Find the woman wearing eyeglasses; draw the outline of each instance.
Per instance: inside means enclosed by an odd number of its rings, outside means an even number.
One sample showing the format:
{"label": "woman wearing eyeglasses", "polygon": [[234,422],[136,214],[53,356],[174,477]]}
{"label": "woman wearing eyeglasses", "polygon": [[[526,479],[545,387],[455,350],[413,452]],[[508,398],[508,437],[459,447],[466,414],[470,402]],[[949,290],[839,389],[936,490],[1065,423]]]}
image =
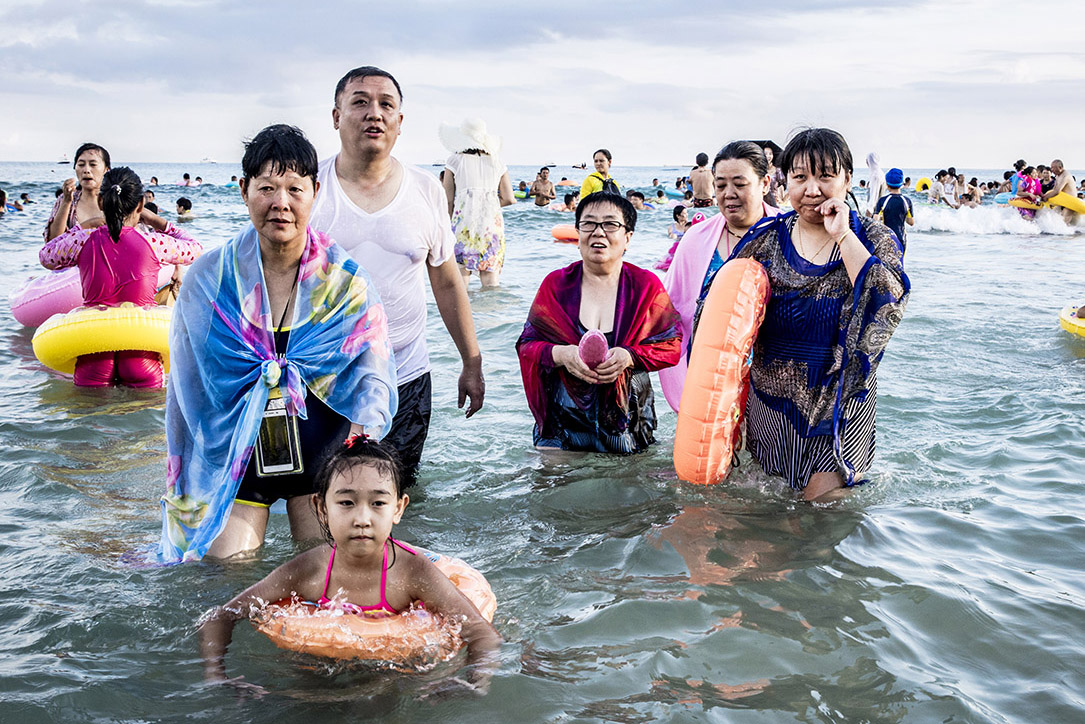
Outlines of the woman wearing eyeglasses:
{"label": "woman wearing eyeglasses", "polygon": [[[534,442],[537,447],[626,454],[644,451],[653,441],[656,418],[649,372],[675,365],[680,359],[681,334],[678,315],[659,279],[653,273],[622,261],[634,231],[637,213],[629,201],[615,194],[593,193],[582,200],[575,213],[582,261],[550,273],[542,282],[517,345],[525,391],[535,421]],[[582,359],[578,345],[583,336],[594,329],[605,336],[610,352],[594,368]]]}

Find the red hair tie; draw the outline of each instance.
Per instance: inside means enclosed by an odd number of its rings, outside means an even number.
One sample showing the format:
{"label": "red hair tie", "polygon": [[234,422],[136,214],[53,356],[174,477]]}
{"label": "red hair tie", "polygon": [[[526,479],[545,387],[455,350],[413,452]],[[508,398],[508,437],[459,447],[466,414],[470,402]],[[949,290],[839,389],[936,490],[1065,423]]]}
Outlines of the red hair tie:
{"label": "red hair tie", "polygon": [[368,435],[363,432],[361,433],[355,433],[348,436],[344,442],[344,447],[348,448],[352,448],[355,443],[360,439],[366,441],[369,439]]}

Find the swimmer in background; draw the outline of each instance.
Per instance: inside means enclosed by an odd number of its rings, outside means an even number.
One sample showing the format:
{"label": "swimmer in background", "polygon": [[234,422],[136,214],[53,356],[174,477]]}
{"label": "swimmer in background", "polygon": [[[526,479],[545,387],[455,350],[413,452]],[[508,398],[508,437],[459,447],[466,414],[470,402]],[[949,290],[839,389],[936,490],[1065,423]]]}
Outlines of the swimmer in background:
{"label": "swimmer in background", "polygon": [[676,206],[673,210],[673,221],[668,228],[668,237],[679,242],[690,226],[686,207],[682,206]]}
{"label": "swimmer in background", "polygon": [[690,171],[690,179],[693,195],[693,208],[705,208],[713,205],[714,183],[712,171],[708,169],[709,156],[702,152],[696,155],[696,166]]}
{"label": "swimmer in background", "polygon": [[191,180],[190,174],[186,172],[183,174],[182,181],[176,185],[188,187],[193,185],[193,182]]}
{"label": "swimmer in background", "polygon": [[653,199],[653,203],[658,207],[662,207],[667,206],[668,202],[665,191],[661,188],[656,191],[656,195]]}
{"label": "swimmer in background", "polygon": [[235,175],[233,175],[228,183],[224,184],[224,188],[239,188],[238,177]]}
{"label": "swimmer in background", "polygon": [[35,203],[34,201],[30,199],[29,195],[26,191],[20,194],[20,203],[24,206],[29,205]]}
{"label": "swimmer in background", "polygon": [[563,203],[554,203],[549,206],[550,209],[565,212],[575,212],[578,200],[578,193],[566,193],[563,198]]}
{"label": "swimmer in background", "polygon": [[684,197],[680,205],[687,207],[694,207],[694,197],[692,191],[686,190],[684,193]]}
{"label": "swimmer in background", "polygon": [[176,200],[177,222],[189,222],[195,219],[195,216],[192,212],[192,201],[185,197],[181,197]]}
{"label": "swimmer in background", "polygon": [[[1073,177],[1060,159],[1054,159],[1051,164],[1051,171],[1055,176],[1051,189],[1042,195],[1043,201],[1048,201],[1060,193],[1065,193],[1072,197],[1076,194]],[[1061,207],[1060,210],[1066,223],[1073,224],[1080,215],[1068,208]]]}
{"label": "swimmer in background", "polygon": [[0,189],[0,215],[8,211],[22,211],[23,209],[22,205],[14,199],[9,203],[7,193],[2,189]]}
{"label": "swimmer in background", "polygon": [[158,186],[159,184],[158,180],[156,176],[152,176],[150,179],[148,186]]}
{"label": "swimmer in background", "polygon": [[145,187],[143,194],[145,205],[149,203],[156,203],[156,199],[155,192],[151,189]]}
{"label": "swimmer in background", "polygon": [[192,185],[196,187],[202,186],[203,182],[202,177],[198,176],[197,176],[193,182]]}
{"label": "swimmer in background", "polygon": [[[395,455],[385,444],[354,434],[322,465],[311,500],[326,543],[296,556],[222,606],[213,609],[203,616],[198,629],[205,681],[265,693],[261,687],[227,676],[224,659],[237,621],[263,609],[268,602],[295,598],[316,603],[321,609],[349,616],[396,616],[421,602],[428,613],[461,622],[460,634],[467,645],[466,681],[472,689],[485,692],[496,665],[501,636],[479,611],[427,557],[391,537],[393,526],[400,521],[410,499],[403,489]],[[328,617],[328,627],[336,626],[336,618]]]}
{"label": "swimmer in background", "polygon": [[532,185],[528,193],[533,197],[536,206],[546,206],[556,198],[556,191],[553,182],[549,180],[549,168],[544,166],[539,171],[538,177]]}
{"label": "swimmer in background", "polygon": [[902,187],[902,190],[910,190],[911,186],[911,178],[909,177],[905,177]]}
{"label": "swimmer in background", "polygon": [[627,192],[627,198],[633,206],[638,212],[641,211],[653,209],[654,207],[646,204],[644,194],[634,190]]}

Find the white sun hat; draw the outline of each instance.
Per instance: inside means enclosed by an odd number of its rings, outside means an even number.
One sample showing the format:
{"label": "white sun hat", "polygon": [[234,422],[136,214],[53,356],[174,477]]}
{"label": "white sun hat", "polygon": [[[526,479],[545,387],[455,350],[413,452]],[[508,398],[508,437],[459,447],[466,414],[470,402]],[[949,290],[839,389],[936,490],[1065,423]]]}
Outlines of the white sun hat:
{"label": "white sun hat", "polygon": [[498,155],[501,149],[502,141],[500,137],[488,133],[486,123],[479,118],[467,118],[458,126],[452,124],[442,123],[439,128],[438,135],[443,145],[452,153],[458,153],[472,149],[477,149],[485,152],[492,156]]}

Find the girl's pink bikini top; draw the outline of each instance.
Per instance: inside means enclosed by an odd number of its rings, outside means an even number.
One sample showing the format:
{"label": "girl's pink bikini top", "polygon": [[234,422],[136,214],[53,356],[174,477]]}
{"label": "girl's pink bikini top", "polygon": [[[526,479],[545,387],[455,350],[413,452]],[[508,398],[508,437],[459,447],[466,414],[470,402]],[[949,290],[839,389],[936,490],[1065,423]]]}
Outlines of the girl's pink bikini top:
{"label": "girl's pink bikini top", "polygon": [[[397,615],[401,612],[394,608],[386,600],[386,585],[388,566],[388,542],[386,542],[383,551],[380,587],[380,604],[368,606],[361,606],[344,601],[334,601],[327,596],[331,573],[335,558],[336,546],[332,543],[332,550],[328,564],[322,596],[317,603],[322,608],[338,608],[347,613],[361,615],[370,615],[380,612],[389,615]],[[417,555],[417,552],[404,544],[388,537],[393,546],[398,546],[412,555]]]}

